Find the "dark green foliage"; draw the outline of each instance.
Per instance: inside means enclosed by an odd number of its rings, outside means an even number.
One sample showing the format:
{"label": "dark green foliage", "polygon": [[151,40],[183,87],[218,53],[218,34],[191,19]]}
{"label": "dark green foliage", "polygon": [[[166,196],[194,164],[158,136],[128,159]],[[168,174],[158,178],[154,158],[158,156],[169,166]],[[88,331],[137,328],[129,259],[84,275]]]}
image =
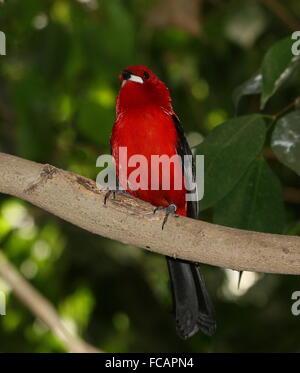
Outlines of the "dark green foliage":
{"label": "dark green foliage", "polygon": [[264,120],[258,115],[250,115],[232,119],[218,126],[212,130],[204,141],[197,149],[197,153],[205,156],[205,184],[204,197],[201,203],[201,210],[212,206],[229,192],[238,181],[254,158],[258,156],[264,144],[266,131]]}
{"label": "dark green foliage", "polygon": [[218,224],[244,229],[262,232],[277,233],[282,233],[284,225],[284,209],[282,195],[282,188],[277,177],[267,164],[264,159],[258,159],[253,161],[248,169],[236,186],[226,197],[217,204],[214,210],[214,222]]}
{"label": "dark green foliage", "polygon": [[295,68],[299,68],[299,64],[300,58],[292,54],[292,45],[294,42],[289,36],[288,38],[281,40],[269,49],[264,58],[262,65],[262,73],[263,77],[262,86],[261,107],[264,108],[266,103],[269,99],[282,85],[291,75]]}
{"label": "dark green foliage", "polygon": [[300,110],[296,110],[280,118],[276,124],[272,136],[271,145],[274,152],[280,161],[288,167],[295,171],[300,176],[300,134],[299,128],[300,118]]}

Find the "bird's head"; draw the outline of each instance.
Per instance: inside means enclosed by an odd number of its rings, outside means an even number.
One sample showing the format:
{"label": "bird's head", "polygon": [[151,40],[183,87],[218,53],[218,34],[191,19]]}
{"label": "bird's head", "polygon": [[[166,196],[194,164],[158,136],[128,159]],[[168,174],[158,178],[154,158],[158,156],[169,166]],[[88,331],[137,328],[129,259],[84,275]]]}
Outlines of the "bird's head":
{"label": "bird's head", "polygon": [[151,105],[156,105],[160,106],[166,110],[172,111],[171,100],[168,88],[166,86],[148,67],[140,65],[132,65],[122,70],[119,76],[121,86],[117,102],[117,113],[129,108],[142,108]]}

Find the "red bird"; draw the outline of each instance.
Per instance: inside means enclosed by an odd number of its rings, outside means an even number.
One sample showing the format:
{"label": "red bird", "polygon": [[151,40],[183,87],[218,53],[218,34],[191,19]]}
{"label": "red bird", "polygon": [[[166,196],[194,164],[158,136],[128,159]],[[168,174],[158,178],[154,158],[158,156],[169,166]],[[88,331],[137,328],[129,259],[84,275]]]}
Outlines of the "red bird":
{"label": "red bird", "polygon": [[[116,115],[116,120],[113,127],[111,139],[111,150],[116,163],[117,174],[124,189],[132,195],[150,203],[158,208],[166,210],[165,222],[169,213],[175,213],[197,219],[197,202],[191,201],[186,201],[186,191],[184,182],[180,190],[176,190],[173,179],[174,175],[182,179],[189,174],[179,161],[170,168],[171,180],[168,190],[162,187],[162,173],[160,169],[159,173],[158,190],[152,190],[149,181],[146,188],[139,188],[131,182],[120,176],[119,171],[128,167],[128,176],[136,167],[128,166],[120,155],[120,147],[127,147],[127,159],[136,154],[142,154],[151,165],[151,155],[166,155],[170,157],[177,154],[183,159],[184,155],[192,155],[191,151],[184,134],[183,129],[172,107],[169,91],[165,84],[148,68],[144,66],[137,65],[127,67],[120,75],[121,87],[117,98]],[[174,307],[176,316],[176,327],[178,335],[184,339],[191,337],[200,329],[207,335],[211,335],[215,332],[216,326],[213,307],[211,302],[198,266],[194,263],[167,257],[168,267],[170,276]],[[150,181],[153,174],[153,170],[147,172]]]}

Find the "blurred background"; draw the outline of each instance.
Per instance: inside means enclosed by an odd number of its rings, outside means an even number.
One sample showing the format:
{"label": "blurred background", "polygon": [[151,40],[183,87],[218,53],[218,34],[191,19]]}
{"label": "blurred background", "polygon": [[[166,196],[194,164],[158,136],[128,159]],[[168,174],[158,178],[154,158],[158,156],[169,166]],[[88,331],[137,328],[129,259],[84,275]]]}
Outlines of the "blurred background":
{"label": "blurred background", "polygon": [[[52,0],[6,0],[0,7],[0,30],[6,33],[6,56],[0,56],[0,151],[66,169],[94,179],[99,170],[95,166],[97,155],[109,152],[109,139],[115,116],[115,100],[119,87],[118,75],[121,69],[132,64],[146,64],[170,87],[175,109],[186,131],[196,144],[214,128],[235,114],[232,96],[235,89],[259,70],[266,51],[277,41],[300,29],[300,0],[246,0],[242,2],[237,0]],[[0,249],[30,282],[52,302],[69,327],[90,343],[108,352],[225,352],[300,351],[300,317],[291,315],[292,292],[300,289],[300,282],[297,276],[245,273],[239,290],[237,286],[238,272],[203,265],[207,284],[217,312],[218,330],[213,339],[200,334],[187,341],[181,341],[176,335],[165,257],[90,234],[18,199],[0,194]],[[6,293],[8,314],[0,317],[0,352],[64,352],[65,346],[15,298],[10,289],[0,277],[0,290]],[[284,234],[300,234],[299,201],[285,201]],[[264,112],[276,113],[295,97],[295,88],[287,86],[266,108]],[[299,177],[267,155],[268,162],[276,169],[283,184],[300,188]],[[254,97],[243,103],[243,114],[258,111],[258,99]],[[209,208],[202,216],[211,222],[211,213]]]}

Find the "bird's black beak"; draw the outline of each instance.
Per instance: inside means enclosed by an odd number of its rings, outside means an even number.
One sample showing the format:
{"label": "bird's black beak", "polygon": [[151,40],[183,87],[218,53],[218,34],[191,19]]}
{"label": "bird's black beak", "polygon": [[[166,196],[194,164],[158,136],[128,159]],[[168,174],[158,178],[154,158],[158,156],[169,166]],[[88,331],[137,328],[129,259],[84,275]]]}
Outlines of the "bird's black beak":
{"label": "bird's black beak", "polygon": [[127,70],[123,70],[122,73],[123,80],[129,80],[132,74],[133,73]]}

